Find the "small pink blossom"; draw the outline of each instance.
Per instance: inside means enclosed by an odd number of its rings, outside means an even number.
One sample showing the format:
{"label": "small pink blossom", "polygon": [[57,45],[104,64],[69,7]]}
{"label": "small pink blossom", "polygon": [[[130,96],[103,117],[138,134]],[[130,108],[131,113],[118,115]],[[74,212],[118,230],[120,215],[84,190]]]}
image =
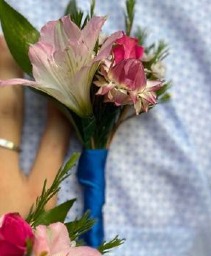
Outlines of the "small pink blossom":
{"label": "small pink blossom", "polygon": [[133,59],[141,59],[144,53],[144,49],[142,46],[138,45],[138,40],[139,39],[130,37],[124,34],[123,36],[115,41],[116,45],[113,48],[113,52],[115,65],[116,63],[117,65],[120,61],[132,58]]}
{"label": "small pink blossom", "polygon": [[102,76],[98,76],[98,80],[94,83],[99,87],[100,87],[97,93],[99,95],[105,95],[105,102],[114,102],[116,106],[125,105],[129,105],[133,104],[137,114],[144,111],[148,111],[149,106],[156,104],[156,92],[161,86],[161,81],[147,81],[145,73],[144,68],[140,60],[136,59],[126,59],[121,61],[117,64],[110,68],[106,67],[102,67]]}

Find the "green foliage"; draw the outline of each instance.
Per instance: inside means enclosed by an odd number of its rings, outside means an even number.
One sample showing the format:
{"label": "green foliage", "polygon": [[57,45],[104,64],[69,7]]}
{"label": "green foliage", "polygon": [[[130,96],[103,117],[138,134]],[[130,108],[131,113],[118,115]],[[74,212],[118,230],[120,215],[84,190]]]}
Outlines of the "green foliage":
{"label": "green foliage", "polygon": [[65,15],[70,15],[72,21],[79,27],[83,26],[82,25],[82,21],[84,13],[80,10],[78,8],[75,0],[71,0],[68,5],[65,12]]}
{"label": "green foliage", "polygon": [[156,92],[158,97],[158,103],[163,103],[168,102],[171,98],[171,94],[167,92],[169,91],[167,90],[169,90],[171,86],[171,82],[169,81],[170,82],[165,82],[161,88]]}
{"label": "green foliage", "polygon": [[90,7],[90,17],[93,17],[94,15],[95,7],[96,3],[95,0],[92,0]]}
{"label": "green foliage", "polygon": [[[46,187],[47,181],[45,181],[41,195],[37,199],[35,205],[32,206],[30,211],[26,220],[32,227],[36,227],[36,225],[45,220],[46,222],[45,218],[48,214],[46,211],[45,213],[45,207],[48,201],[56,194],[57,194],[60,189],[60,185],[62,181],[66,179],[70,174],[68,172],[75,164],[79,157],[79,153],[74,153],[64,166],[60,168],[51,186],[47,189]],[[73,201],[69,201],[61,206],[64,211],[65,209],[65,213],[67,213],[67,206],[71,207],[73,203]],[[53,210],[49,213],[50,218],[55,222],[57,217],[52,215],[55,213],[58,213],[58,209],[57,206],[55,212]],[[63,219],[67,216],[58,215],[59,219],[63,218]],[[40,220],[41,217],[41,222]]]}
{"label": "green foliage", "polygon": [[39,32],[28,22],[26,18],[19,13],[3,0],[0,0],[0,19],[5,38],[8,46],[14,58],[19,65],[26,73],[31,74],[32,70],[31,64],[29,59],[28,52],[30,44],[37,42],[39,37]]}
{"label": "green foliage", "polygon": [[169,51],[167,43],[166,43],[162,40],[160,40],[157,44],[153,44],[153,49],[155,56],[155,61],[157,60],[161,60],[160,61],[167,57],[169,53]]}
{"label": "green foliage", "polygon": [[84,118],[77,116],[74,112],[70,112],[70,117],[71,121],[76,129],[76,130],[79,135],[79,137],[85,148],[92,148],[92,144],[91,146],[92,141],[92,137],[95,131],[96,127],[96,120],[94,116],[94,115],[86,117],[82,117]]}
{"label": "green foliage", "polygon": [[154,57],[150,60],[151,64],[157,62],[157,61],[161,61],[167,57],[169,53],[169,51],[168,44],[166,43],[162,40],[161,40],[156,43],[154,43],[146,47],[145,48],[145,52],[148,54],[152,54],[153,56]]}
{"label": "green foliage", "polygon": [[91,229],[95,222],[95,220],[91,219],[90,216],[89,212],[86,212],[82,217],[71,222],[65,224],[68,230],[71,240],[78,240],[78,237],[85,233],[86,232]]}
{"label": "green foliage", "polygon": [[165,83],[164,83],[162,87],[157,91],[157,96],[161,96],[164,95],[171,86],[171,82],[167,82]]}
{"label": "green foliage", "polygon": [[95,0],[92,0],[90,6],[90,10],[89,14],[85,15],[84,12],[79,9],[77,5],[76,0],[70,0],[70,1],[67,6],[65,13],[65,15],[70,15],[71,19],[78,27],[83,28],[91,18],[94,14],[95,6]]}
{"label": "green foliage", "polygon": [[134,19],[135,11],[135,7],[136,1],[134,0],[126,0],[126,7],[125,20],[125,24],[126,34],[129,36],[131,33],[132,28]]}
{"label": "green foliage", "polygon": [[69,200],[57,206],[52,209],[47,211],[43,211],[39,216],[39,217],[35,223],[34,222],[34,226],[40,225],[40,224],[44,225],[48,225],[57,222],[64,222],[67,215],[69,211],[73,205],[76,200],[77,199],[71,199],[73,200]]}
{"label": "green foliage", "polygon": [[31,239],[27,239],[26,242],[26,251],[24,255],[27,256],[31,256],[32,249],[33,245],[33,243]]}
{"label": "green foliage", "polygon": [[104,97],[102,96],[95,96],[93,102],[93,109],[94,115],[96,119],[96,127],[94,135],[94,140],[93,144],[94,148],[106,148],[106,147],[108,140],[109,135],[114,127],[120,113],[121,108],[116,106],[112,103],[105,103],[104,101]]}
{"label": "green foliage", "polygon": [[115,238],[108,242],[104,242],[101,246],[98,247],[98,250],[103,254],[110,252],[110,250],[123,244],[125,240],[123,239],[119,239],[117,235]]}
{"label": "green foliage", "polygon": [[148,36],[148,32],[146,28],[142,28],[139,26],[136,30],[134,34],[134,36],[138,39],[139,45],[145,46],[146,45],[146,41]]}
{"label": "green foliage", "polygon": [[157,78],[153,73],[151,70],[151,68],[152,64],[156,64],[157,62],[161,62],[168,56],[169,52],[168,45],[162,40],[145,47],[145,51],[147,55],[147,56],[151,57],[147,60],[143,61],[143,63],[144,67],[147,72],[147,78],[150,80],[157,80]]}

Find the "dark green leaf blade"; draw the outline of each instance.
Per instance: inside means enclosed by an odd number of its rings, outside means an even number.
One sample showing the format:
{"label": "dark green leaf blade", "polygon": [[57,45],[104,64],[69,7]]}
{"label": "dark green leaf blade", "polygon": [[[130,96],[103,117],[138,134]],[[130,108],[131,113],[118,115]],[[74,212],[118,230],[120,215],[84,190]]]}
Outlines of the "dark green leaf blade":
{"label": "dark green leaf blade", "polygon": [[26,73],[31,74],[32,70],[31,64],[28,56],[28,52],[30,44],[33,44],[38,41],[39,36],[39,32],[28,22],[26,18],[19,13],[3,0],[0,0],[0,19],[2,27],[3,33],[11,53],[18,64]]}
{"label": "dark green leaf blade", "polygon": [[39,217],[36,222],[35,226],[42,224],[43,225],[49,225],[56,222],[64,222],[67,215],[69,211],[73,205],[76,200],[77,199],[71,199],[73,200],[69,200],[59,205],[48,211],[43,212]]}
{"label": "dark green leaf blade", "polygon": [[70,15],[71,19],[77,26],[81,28],[82,21],[84,14],[77,6],[76,0],[70,0],[70,1],[67,6],[65,13],[65,15]]}
{"label": "dark green leaf blade", "polygon": [[72,123],[73,123],[77,130],[82,143],[85,148],[93,148],[91,144],[92,137],[96,128],[96,119],[94,115],[93,115],[86,117],[80,117],[73,112],[71,112]]}

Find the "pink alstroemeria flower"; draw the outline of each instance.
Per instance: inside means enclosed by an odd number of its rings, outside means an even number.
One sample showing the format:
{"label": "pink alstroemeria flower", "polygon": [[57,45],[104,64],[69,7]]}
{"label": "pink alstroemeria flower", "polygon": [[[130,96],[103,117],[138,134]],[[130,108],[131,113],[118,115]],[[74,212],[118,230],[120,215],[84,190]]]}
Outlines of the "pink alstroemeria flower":
{"label": "pink alstroemeria flower", "polygon": [[48,226],[40,225],[36,227],[35,233],[35,237],[33,249],[33,256],[39,256],[43,255],[48,256],[101,256],[101,254],[95,249],[85,246],[83,246],[75,247],[75,243],[70,240],[68,232],[66,227],[63,223],[57,222],[59,223],[54,223]]}
{"label": "pink alstroemeria flower", "polygon": [[144,53],[144,47],[138,45],[138,40],[139,39],[130,37],[124,34],[123,35],[123,36],[115,41],[116,45],[113,47],[114,63],[117,64],[121,61],[123,60],[132,58],[133,59],[141,59]]}
{"label": "pink alstroemeria flower", "polygon": [[69,16],[65,16],[59,20],[48,22],[42,29],[39,41],[35,44],[30,46],[29,53],[30,60],[33,68],[33,76],[36,81],[32,81],[23,79],[12,79],[5,81],[0,81],[0,86],[13,85],[19,85],[17,84],[32,86],[55,98],[81,117],[90,115],[92,112],[92,108],[90,98],[90,87],[95,73],[101,60],[106,58],[109,56],[114,41],[122,35],[122,33],[118,32],[114,34],[105,41],[97,55],[94,52],[94,48],[98,39],[101,29],[105,21],[105,17],[93,17],[81,31],[75,23],[70,20]]}
{"label": "pink alstroemeria flower", "polygon": [[97,94],[102,95],[106,95],[105,101],[110,102],[114,102],[118,106],[122,105],[133,104],[137,114],[143,111],[148,111],[149,106],[156,104],[156,95],[155,91],[161,87],[161,81],[151,81],[147,80],[145,75],[144,68],[140,60],[134,59],[127,59],[120,62],[116,65],[110,68],[107,74],[104,68],[102,71],[103,77],[98,76],[98,81],[95,82],[96,85],[100,87]]}

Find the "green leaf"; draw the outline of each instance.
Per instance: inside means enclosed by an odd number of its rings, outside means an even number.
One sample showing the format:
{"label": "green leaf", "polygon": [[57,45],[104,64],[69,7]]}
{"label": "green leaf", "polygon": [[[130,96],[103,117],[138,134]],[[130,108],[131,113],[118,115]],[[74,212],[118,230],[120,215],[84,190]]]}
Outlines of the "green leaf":
{"label": "green leaf", "polygon": [[171,85],[171,81],[167,81],[169,82],[165,82],[163,85],[156,93],[158,97],[158,103],[164,103],[168,102],[171,98],[171,94],[167,92],[170,88],[172,84]]}
{"label": "green leaf", "polygon": [[163,96],[171,86],[171,82],[169,81],[170,82],[165,82],[162,86],[156,93],[158,97]]}
{"label": "green leaf", "polygon": [[0,19],[2,27],[3,33],[11,53],[18,64],[26,73],[31,74],[32,70],[31,64],[29,59],[28,52],[30,44],[33,44],[38,41],[39,36],[39,32],[28,22],[26,18],[19,13],[3,0],[0,0]]}
{"label": "green leaf", "polygon": [[126,5],[125,22],[125,27],[126,33],[129,37],[130,36],[133,24],[135,12],[135,7],[136,1],[134,0],[126,0]]}
{"label": "green leaf", "polygon": [[26,242],[26,251],[24,255],[26,256],[30,256],[32,251],[33,245],[33,243],[31,239],[27,239]]}
{"label": "green leaf", "polygon": [[67,215],[69,211],[73,205],[76,200],[77,199],[71,199],[73,200],[69,200],[59,205],[48,211],[44,211],[39,217],[36,222],[36,226],[41,224],[46,225],[48,225],[52,223],[59,222],[64,222]]}
{"label": "green leaf", "polygon": [[121,109],[122,108],[118,107],[111,103],[103,103],[103,108],[98,117],[97,121],[97,125],[96,130],[94,136],[95,144],[95,148],[106,148],[109,136],[110,135],[113,128],[120,113]]}
{"label": "green leaf", "polygon": [[146,45],[146,41],[148,36],[148,32],[147,28],[141,28],[140,26],[138,27],[137,28],[134,34],[135,37],[138,38],[139,45],[143,45],[144,46]]}
{"label": "green leaf", "polygon": [[171,98],[171,94],[167,93],[165,94],[161,97],[158,99],[158,103],[164,103],[168,102]]}
{"label": "green leaf", "polygon": [[95,9],[96,3],[96,1],[94,0],[92,0],[90,7],[90,17],[93,17]]}
{"label": "green leaf", "polygon": [[104,242],[103,244],[98,247],[98,250],[103,254],[110,252],[110,250],[114,248],[115,247],[117,247],[124,243],[125,239],[119,239],[117,235],[115,238],[108,242]]}
{"label": "green leaf", "polygon": [[93,115],[86,117],[80,117],[73,112],[71,112],[72,122],[76,128],[82,143],[85,148],[92,148],[91,141],[93,139],[91,139],[93,135],[96,128],[96,120],[94,116],[95,115]]}
{"label": "green leaf", "polygon": [[71,19],[79,28],[83,29],[89,20],[93,17],[95,8],[95,0],[93,0],[91,1],[89,14],[85,15],[85,13],[81,10],[78,8],[76,0],[70,0],[65,11],[65,15],[70,15]]}
{"label": "green leaf", "polygon": [[69,235],[71,239],[71,240],[75,240],[81,235],[91,229],[95,222],[95,220],[90,218],[89,212],[87,211],[80,219],[76,219],[73,221],[65,224],[68,230]]}
{"label": "green leaf", "polygon": [[82,26],[82,21],[84,14],[79,8],[78,10],[77,4],[75,0],[71,0],[68,4],[66,9],[65,11],[65,15],[70,15],[71,19],[77,26],[81,28]]}

